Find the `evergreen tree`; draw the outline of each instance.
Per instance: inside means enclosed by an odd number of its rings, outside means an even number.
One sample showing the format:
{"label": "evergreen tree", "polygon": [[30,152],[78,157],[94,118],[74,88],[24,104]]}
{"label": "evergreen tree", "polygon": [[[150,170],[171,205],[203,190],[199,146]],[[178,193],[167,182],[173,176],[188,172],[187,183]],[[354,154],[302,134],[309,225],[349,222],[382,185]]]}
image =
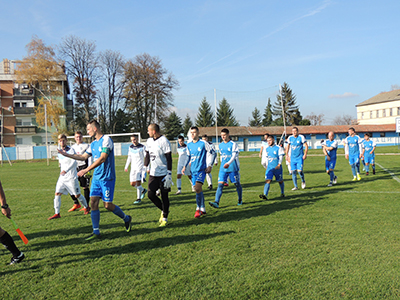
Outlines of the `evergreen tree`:
{"label": "evergreen tree", "polygon": [[214,126],[215,122],[214,120],[214,116],[212,112],[210,104],[207,101],[205,96],[200,104],[199,110],[196,118],[195,123],[197,127],[209,127]]}
{"label": "evergreen tree", "polygon": [[219,104],[219,106],[217,110],[217,117],[218,125],[219,127],[226,126],[226,127],[231,126],[239,126],[239,122],[236,119],[234,115],[233,110],[226,99],[224,97],[223,99]]}
{"label": "evergreen tree", "polygon": [[262,124],[262,122],[260,110],[256,109],[258,108],[256,106],[254,110],[252,113],[252,119],[249,119],[249,126],[256,127],[260,127]]}
{"label": "evergreen tree", "polygon": [[275,125],[278,121],[280,118],[283,124],[282,117],[282,106],[283,104],[283,109],[285,113],[285,117],[286,125],[298,125],[302,118],[300,113],[299,108],[296,102],[296,97],[286,82],[282,85],[282,100],[280,95],[277,95],[277,99],[273,106],[272,113],[275,117],[274,121]]}
{"label": "evergreen tree", "polygon": [[183,122],[183,133],[186,135],[189,131],[190,129],[193,125],[192,121],[189,115],[190,114],[187,114]]}
{"label": "evergreen tree", "polygon": [[164,133],[166,137],[168,140],[172,140],[178,137],[178,135],[182,133],[182,131],[183,131],[181,118],[174,112],[172,112],[168,117],[165,123],[165,128]]}
{"label": "evergreen tree", "polygon": [[262,126],[271,126],[273,122],[272,109],[271,100],[272,99],[268,98],[268,102],[266,107],[264,111],[262,123]]}

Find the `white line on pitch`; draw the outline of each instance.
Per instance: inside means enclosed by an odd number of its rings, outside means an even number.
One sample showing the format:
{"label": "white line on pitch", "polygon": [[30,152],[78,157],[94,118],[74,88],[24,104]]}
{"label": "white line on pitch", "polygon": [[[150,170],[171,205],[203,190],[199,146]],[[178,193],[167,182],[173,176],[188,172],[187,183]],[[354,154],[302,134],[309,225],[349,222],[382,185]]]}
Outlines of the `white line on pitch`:
{"label": "white line on pitch", "polygon": [[393,177],[393,179],[400,183],[400,179],[392,172],[389,170],[385,168],[381,165],[378,163],[375,164],[377,165],[382,169],[388,173]]}

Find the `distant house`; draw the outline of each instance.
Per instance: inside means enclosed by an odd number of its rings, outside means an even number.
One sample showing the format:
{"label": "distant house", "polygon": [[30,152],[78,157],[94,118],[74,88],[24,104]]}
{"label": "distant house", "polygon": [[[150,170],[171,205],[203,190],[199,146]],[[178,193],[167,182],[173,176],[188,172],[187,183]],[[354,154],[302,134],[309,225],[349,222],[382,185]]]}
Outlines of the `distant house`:
{"label": "distant house", "polygon": [[359,125],[387,124],[395,124],[395,119],[400,116],[400,89],[399,89],[388,92],[383,92],[375,96],[356,105],[357,111],[357,121]]}
{"label": "distant house", "polygon": [[[353,127],[362,139],[365,133],[369,133],[372,135],[372,139],[380,146],[397,145],[398,143],[399,136],[396,132],[395,124],[385,124],[383,125],[357,125],[351,126],[347,125],[333,126],[297,126],[300,134],[304,135],[311,149],[317,149],[321,148],[321,140],[327,139],[327,133],[331,131],[335,132],[335,138],[339,143],[339,147],[343,147],[342,141],[348,134],[349,127]],[[259,151],[261,147],[261,142],[265,133],[267,133],[274,136],[277,141],[279,141],[284,131],[284,127],[251,127],[239,126],[237,127],[226,127],[230,132],[231,139],[238,143],[238,145],[241,151]],[[220,142],[220,131],[225,127],[218,127],[218,130],[214,127],[199,127],[200,136],[206,134],[213,143]],[[291,136],[292,127],[286,127],[286,134]],[[190,131],[187,136],[190,140]]]}

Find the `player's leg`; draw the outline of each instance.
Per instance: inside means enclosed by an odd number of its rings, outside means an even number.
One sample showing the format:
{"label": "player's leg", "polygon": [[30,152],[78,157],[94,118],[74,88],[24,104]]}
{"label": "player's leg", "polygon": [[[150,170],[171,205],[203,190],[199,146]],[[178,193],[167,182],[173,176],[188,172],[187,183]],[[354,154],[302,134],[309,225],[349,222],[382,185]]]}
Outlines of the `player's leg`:
{"label": "player's leg", "polygon": [[162,204],[162,219],[160,222],[160,227],[163,227],[167,225],[169,212],[170,203],[169,196],[170,188],[168,189],[167,190],[164,186],[164,182],[161,181],[160,183],[160,187]]}
{"label": "player's leg", "polygon": [[281,165],[280,169],[274,171],[274,173],[276,181],[278,181],[280,186],[281,192],[281,197],[285,197],[284,190],[283,173],[283,169]]}
{"label": "player's leg", "polygon": [[[181,177],[182,179],[182,175],[183,174],[179,173],[177,175],[177,187],[178,191],[176,192],[177,196],[179,194],[181,194],[182,181]],[[179,169],[179,166],[178,167]]]}
{"label": "player's leg", "polygon": [[290,165],[292,172],[292,182],[293,180],[294,188],[291,190],[296,190],[298,189],[297,180],[297,163],[292,159],[291,161],[291,165]]}
{"label": "player's leg", "polygon": [[194,187],[196,194],[196,206],[197,204],[196,211],[194,217],[198,219],[201,215],[205,215],[206,213],[204,200],[204,196],[202,188],[204,181],[206,172],[205,174],[204,170],[194,174],[192,174],[192,182],[194,183]]}
{"label": "player's leg", "polygon": [[364,167],[366,174],[367,175],[369,175],[369,165],[368,158],[367,158],[363,161],[365,162]]}
{"label": "player's leg", "polygon": [[25,257],[23,253],[18,249],[11,236],[5,230],[0,227],[0,242],[7,250],[11,252],[12,256],[10,265],[17,263],[20,263]]}
{"label": "player's leg", "polygon": [[240,176],[239,172],[231,172],[233,173],[229,173],[229,177],[231,182],[235,185],[238,196],[238,205],[241,205],[242,203],[242,187],[240,181]]}
{"label": "player's leg", "polygon": [[305,189],[306,185],[304,173],[303,171],[304,163],[303,159],[301,158],[297,164],[297,172],[299,173],[301,180],[302,183],[301,184],[302,189]]}
{"label": "player's leg", "polygon": [[207,183],[208,185],[208,189],[211,190],[212,190],[212,175],[211,173],[207,173],[206,176]]}
{"label": "player's leg", "polygon": [[162,183],[163,176],[159,177],[151,176],[150,174],[149,178],[148,189],[148,197],[153,203],[161,212],[161,216],[159,220],[160,225],[162,221],[164,216],[163,209],[163,204],[161,200],[157,195],[156,193],[159,189]]}
{"label": "player's leg", "polygon": [[209,202],[209,205],[215,208],[219,208],[219,204],[223,191],[224,186],[224,182],[227,180],[228,174],[221,169],[220,169],[218,177],[218,185],[217,190],[215,196],[215,201],[213,202]]}
{"label": "player's leg", "polygon": [[372,167],[372,171],[374,175],[375,173],[375,158],[373,157],[371,157],[370,163]]}

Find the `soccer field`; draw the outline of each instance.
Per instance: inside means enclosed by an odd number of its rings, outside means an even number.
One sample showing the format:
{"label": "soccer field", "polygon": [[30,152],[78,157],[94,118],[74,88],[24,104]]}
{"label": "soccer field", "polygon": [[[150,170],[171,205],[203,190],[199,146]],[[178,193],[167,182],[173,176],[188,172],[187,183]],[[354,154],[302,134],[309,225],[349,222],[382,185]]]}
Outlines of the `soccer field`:
{"label": "soccer field", "polygon": [[[280,198],[279,183],[272,182],[268,201],[263,201],[257,197],[263,190],[265,172],[256,153],[240,153],[244,205],[237,207],[237,195],[233,184],[224,189],[219,210],[207,206],[207,216],[197,219],[192,218],[196,209],[195,196],[186,177],[182,179],[182,195],[174,195],[176,187],[172,187],[169,223],[166,228],[158,228],[159,211],[146,196],[141,205],[133,205],[137,190],[129,186],[129,174],[123,171],[126,157],[116,157],[117,178],[114,202],[133,217],[132,231],[126,234],[122,221],[102,207],[100,226],[103,239],[87,242],[83,239],[92,231],[90,217],[80,212],[67,212],[73,203],[69,196],[62,196],[61,218],[49,221],[48,217],[54,214],[53,203],[55,186],[59,173],[58,161],[52,161],[48,167],[46,161],[32,162],[16,162],[12,167],[5,163],[0,169],[0,176],[14,219],[30,241],[28,245],[24,245],[8,219],[1,216],[0,225],[12,235],[17,245],[26,255],[26,259],[19,265],[7,266],[11,256],[6,249],[0,248],[0,273],[2,285],[2,299],[384,299],[398,299],[400,295],[400,214],[400,155],[377,155],[377,174],[367,176],[362,172],[362,181],[352,182],[351,169],[343,155],[339,156],[335,172],[338,177],[338,184],[328,188],[329,178],[324,169],[324,157],[319,155],[322,151],[311,150],[304,169],[307,186],[305,190],[291,191],[293,183],[285,168],[285,198]],[[396,147],[378,148],[376,153],[400,151]],[[205,192],[206,203],[214,200],[215,190]],[[219,166],[213,169],[213,182],[215,188]],[[178,158],[174,157],[174,174]]]}

